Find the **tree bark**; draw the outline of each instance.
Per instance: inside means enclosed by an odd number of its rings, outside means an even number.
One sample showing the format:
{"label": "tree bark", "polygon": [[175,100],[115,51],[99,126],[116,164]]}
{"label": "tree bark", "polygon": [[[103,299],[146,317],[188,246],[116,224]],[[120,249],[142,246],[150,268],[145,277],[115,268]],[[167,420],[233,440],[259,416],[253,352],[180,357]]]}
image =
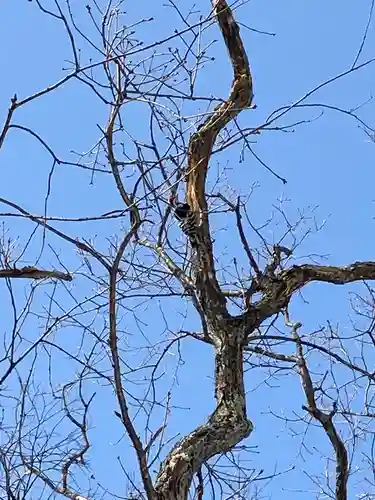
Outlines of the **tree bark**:
{"label": "tree bark", "polygon": [[253,96],[252,80],[248,60],[239,33],[239,29],[226,0],[212,0],[213,10],[228,50],[234,73],[234,78],[230,94],[227,100],[215,108],[211,115],[202,123],[195,134],[190,138],[188,150],[187,187],[187,200],[193,211],[200,215],[201,223],[200,228],[201,236],[197,251],[196,293],[207,322],[210,340],[215,349],[215,386],[216,408],[205,424],[200,426],[176,445],[163,463],[155,485],[157,500],[186,500],[188,493],[194,474],[198,472],[203,463],[216,454],[226,452],[251,433],[253,427],[251,422],[247,420],[243,375],[243,343],[245,336],[245,321],[240,322],[238,329],[232,322],[226,306],[226,300],[216,279],[205,193],[205,185],[209,161],[214,143],[220,131],[244,109],[251,105]]}

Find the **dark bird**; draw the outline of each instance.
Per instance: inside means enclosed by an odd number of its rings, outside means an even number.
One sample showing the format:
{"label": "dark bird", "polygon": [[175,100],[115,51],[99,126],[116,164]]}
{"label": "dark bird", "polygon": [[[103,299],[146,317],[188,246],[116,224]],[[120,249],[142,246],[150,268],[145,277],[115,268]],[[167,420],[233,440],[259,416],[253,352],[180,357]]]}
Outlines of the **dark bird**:
{"label": "dark bird", "polygon": [[188,238],[192,247],[195,248],[198,244],[198,231],[196,219],[195,214],[191,209],[188,203],[178,202],[176,195],[169,198],[169,202],[173,210],[174,215],[179,222],[179,226],[181,230]]}

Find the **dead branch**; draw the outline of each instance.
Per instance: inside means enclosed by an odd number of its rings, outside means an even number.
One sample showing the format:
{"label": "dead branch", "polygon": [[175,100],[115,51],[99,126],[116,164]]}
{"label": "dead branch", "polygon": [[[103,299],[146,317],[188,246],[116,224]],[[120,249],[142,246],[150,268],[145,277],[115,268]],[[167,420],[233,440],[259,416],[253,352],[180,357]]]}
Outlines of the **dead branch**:
{"label": "dead branch", "polygon": [[37,280],[47,278],[52,278],[61,280],[66,281],[72,281],[72,277],[69,273],[65,273],[58,271],[54,271],[42,270],[32,266],[27,266],[20,268],[0,269],[0,278],[22,278],[33,279]]}

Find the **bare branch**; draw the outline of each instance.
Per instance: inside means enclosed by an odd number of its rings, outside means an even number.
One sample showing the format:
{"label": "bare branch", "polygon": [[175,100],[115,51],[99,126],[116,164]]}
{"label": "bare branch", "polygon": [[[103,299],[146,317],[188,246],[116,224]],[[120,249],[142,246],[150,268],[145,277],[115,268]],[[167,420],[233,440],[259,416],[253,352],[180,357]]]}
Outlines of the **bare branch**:
{"label": "bare branch", "polygon": [[347,500],[347,485],[349,473],[349,466],[346,448],[342,440],[339,435],[333,422],[333,418],[337,411],[337,403],[334,403],[333,410],[329,413],[324,412],[317,407],[315,399],[315,392],[314,387],[307,364],[304,357],[302,345],[298,333],[298,329],[302,326],[300,322],[294,323],[290,322],[288,314],[286,312],[286,325],[292,328],[292,335],[295,339],[298,359],[298,366],[303,388],[309,405],[302,407],[321,424],[330,440],[336,454],[336,500]]}
{"label": "bare branch", "polygon": [[326,266],[313,265],[307,264],[299,266],[294,266],[281,272],[272,279],[262,281],[260,288],[264,296],[256,303],[251,305],[248,311],[236,318],[239,320],[244,320],[247,326],[249,333],[259,326],[264,320],[280,312],[286,308],[295,292],[299,290],[309,283],[316,281],[334,284],[345,284],[356,281],[367,280],[375,280],[375,262],[356,262],[346,267]]}
{"label": "bare branch", "polygon": [[109,344],[111,351],[113,367],[114,381],[116,394],[120,409],[121,419],[131,440],[137,455],[144,487],[150,500],[154,499],[154,490],[150,474],[147,463],[147,451],[143,446],[132,421],[130,416],[122,381],[120,360],[118,348],[117,331],[117,278],[120,264],[123,254],[131,239],[140,227],[141,222],[137,221],[123,240],[117,252],[110,274],[109,301]]}
{"label": "bare branch", "polygon": [[225,298],[220,288],[215,274],[205,192],[205,185],[208,166],[214,142],[221,130],[242,110],[250,106],[253,97],[252,80],[248,60],[239,33],[239,28],[228,5],[225,0],[212,0],[213,9],[227,47],[233,68],[234,80],[229,98],[224,103],[219,105],[190,138],[188,150],[187,189],[187,199],[194,212],[202,218],[201,230],[203,238],[199,238],[200,242],[197,249],[197,265],[196,284],[199,300],[207,319],[215,347],[215,375],[217,408],[206,422],[178,443],[165,460],[156,481],[155,489],[159,500],[178,500],[187,497],[189,488],[195,473],[199,471],[202,463],[218,453],[226,451],[251,433],[253,426],[247,418],[243,377],[243,329],[228,329],[225,320],[229,319]]}
{"label": "bare branch", "polygon": [[4,269],[0,269],[0,278],[23,278],[36,279],[53,278],[66,281],[72,281],[73,277],[69,274],[58,271],[54,271],[42,270],[32,266],[27,266],[20,268]]}

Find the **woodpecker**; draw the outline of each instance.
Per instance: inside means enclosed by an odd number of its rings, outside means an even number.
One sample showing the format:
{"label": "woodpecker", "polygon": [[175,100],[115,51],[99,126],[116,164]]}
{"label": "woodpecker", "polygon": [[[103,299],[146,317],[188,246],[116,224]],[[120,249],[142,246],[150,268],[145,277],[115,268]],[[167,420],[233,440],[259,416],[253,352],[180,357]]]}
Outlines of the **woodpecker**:
{"label": "woodpecker", "polygon": [[192,247],[196,248],[198,244],[198,235],[196,219],[194,212],[191,209],[188,203],[177,202],[177,196],[172,196],[169,198],[169,202],[173,209],[174,215],[179,222],[179,226],[181,230],[188,238]]}

